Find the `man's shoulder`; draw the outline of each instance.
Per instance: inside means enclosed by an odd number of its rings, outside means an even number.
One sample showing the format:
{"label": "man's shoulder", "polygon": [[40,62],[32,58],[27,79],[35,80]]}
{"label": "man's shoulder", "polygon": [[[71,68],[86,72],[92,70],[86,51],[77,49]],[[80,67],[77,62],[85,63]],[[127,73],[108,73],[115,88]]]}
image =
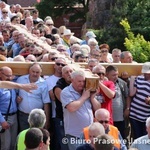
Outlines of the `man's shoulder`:
{"label": "man's shoulder", "polygon": [[27,74],[28,75],[23,75],[19,77],[18,76],[17,82],[28,78],[29,75]]}

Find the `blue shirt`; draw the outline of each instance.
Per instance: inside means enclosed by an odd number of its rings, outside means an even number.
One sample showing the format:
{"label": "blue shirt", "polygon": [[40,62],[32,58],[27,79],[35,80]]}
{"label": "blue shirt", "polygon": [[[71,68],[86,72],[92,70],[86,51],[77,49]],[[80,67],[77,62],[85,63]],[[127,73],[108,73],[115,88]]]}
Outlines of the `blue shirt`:
{"label": "blue shirt", "polygon": [[18,55],[19,55],[19,53],[21,49],[20,45],[18,44],[20,43],[15,43],[11,46],[13,47],[11,48],[13,52],[13,58]]}
{"label": "blue shirt", "polygon": [[88,126],[93,122],[93,118],[92,105],[89,98],[87,99],[79,109],[74,112],[69,112],[66,107],[69,104],[74,101],[77,101],[81,96],[73,87],[71,83],[70,85],[63,89],[61,93],[61,100],[63,108],[64,116],[64,122],[65,134],[68,134],[76,137],[80,137],[80,135],[84,127]]}
{"label": "blue shirt", "polygon": [[[50,100],[49,95],[47,82],[42,78],[40,77],[35,83],[38,87],[37,89],[33,90],[32,89],[32,93],[29,93],[21,89],[18,90],[18,94],[21,98],[22,96],[22,101],[19,103],[18,108],[21,111],[26,113],[30,113],[31,111],[32,110],[36,108],[43,109],[44,105],[44,104],[49,103],[50,103]],[[30,83],[29,79],[29,75],[25,75],[23,76],[22,76],[17,79],[17,83],[26,84],[26,83]]]}
{"label": "blue shirt", "polygon": [[131,148],[137,148],[139,150],[149,150],[150,148],[150,137],[149,139],[148,135],[143,136],[138,138],[132,143]]}
{"label": "blue shirt", "polygon": [[0,88],[0,123],[4,122],[5,120],[2,114],[7,114],[8,106],[9,108],[10,99],[12,100],[10,108],[9,113],[12,113],[17,112],[17,107],[16,98],[16,94],[15,90],[11,89],[13,90],[4,89]]}

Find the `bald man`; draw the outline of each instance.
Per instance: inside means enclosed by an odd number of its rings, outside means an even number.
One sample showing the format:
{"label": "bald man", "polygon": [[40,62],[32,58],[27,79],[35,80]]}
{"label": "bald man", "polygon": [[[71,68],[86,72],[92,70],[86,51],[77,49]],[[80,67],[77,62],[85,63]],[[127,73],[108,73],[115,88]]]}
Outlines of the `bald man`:
{"label": "bald man", "polygon": [[103,126],[103,125],[98,122],[95,122],[93,123],[88,127],[89,131],[89,139],[86,140],[89,140],[88,143],[85,144],[78,147],[76,150],[94,150],[94,146],[96,138],[98,135],[102,135],[105,134],[105,130]]}
{"label": "bald man", "polygon": [[103,108],[101,108],[96,111],[95,112],[95,117],[97,121],[103,125],[105,129],[105,133],[112,136],[114,138],[115,142],[114,144],[115,146],[116,147],[120,150],[127,150],[127,149],[124,143],[121,135],[118,129],[114,126],[109,124],[110,116],[110,115],[109,111]]}
{"label": "bald man", "polygon": [[[1,147],[0,148],[1,150],[5,150],[14,149],[15,145],[15,143],[17,135],[18,126],[17,117],[17,107],[16,98],[16,94],[15,90],[12,89],[12,90],[4,88],[1,88],[0,91],[0,124],[2,128],[3,133],[0,133],[0,143]],[[3,81],[11,81],[12,79],[12,72],[11,68],[5,66],[1,68],[0,69],[0,80]]]}

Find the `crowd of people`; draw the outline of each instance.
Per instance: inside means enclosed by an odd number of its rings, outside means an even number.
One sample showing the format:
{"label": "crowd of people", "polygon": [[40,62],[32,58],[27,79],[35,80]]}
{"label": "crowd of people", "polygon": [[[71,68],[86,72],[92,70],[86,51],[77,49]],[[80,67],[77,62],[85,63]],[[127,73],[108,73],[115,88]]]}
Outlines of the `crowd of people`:
{"label": "crowd of people", "polygon": [[[13,62],[11,61],[26,62],[32,62],[29,68],[27,75],[18,76],[14,76],[11,68],[7,66],[0,67],[0,149],[3,150],[40,150],[101,150],[119,150],[136,149],[141,150],[150,148],[149,140],[150,138],[150,77],[150,61],[143,64],[141,75],[137,76],[129,76],[128,72],[119,72],[118,68],[111,63],[138,63],[133,60],[132,54],[128,51],[123,51],[117,47],[111,50],[108,44],[104,43],[99,44],[93,31],[87,31],[82,39],[77,38],[72,31],[65,26],[55,27],[53,19],[49,16],[43,19],[39,18],[39,13],[37,9],[31,11],[23,9],[20,4],[14,5],[8,5],[4,2],[0,0],[0,61]],[[98,88],[95,92],[91,92],[89,88],[85,90],[85,83],[86,77],[84,69],[76,68],[71,64],[77,63],[83,62],[87,64],[86,70],[99,77],[99,83]],[[43,68],[39,62],[54,62],[54,74],[47,76],[42,74]],[[102,63],[109,63],[109,65],[105,68]]]}

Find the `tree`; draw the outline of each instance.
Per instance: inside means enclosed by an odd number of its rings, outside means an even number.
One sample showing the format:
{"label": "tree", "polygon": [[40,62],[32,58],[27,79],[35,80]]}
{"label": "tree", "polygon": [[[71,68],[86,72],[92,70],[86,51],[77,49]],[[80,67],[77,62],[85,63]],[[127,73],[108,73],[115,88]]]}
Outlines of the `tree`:
{"label": "tree", "polygon": [[127,49],[132,53],[134,60],[140,63],[143,63],[150,60],[150,42],[145,40],[143,36],[139,34],[135,35],[134,34],[131,30],[131,28],[129,24],[127,19],[125,19],[120,22],[120,23],[124,28],[124,29],[127,34],[127,38],[126,36],[124,44],[126,48]]}
{"label": "tree", "polygon": [[[150,23],[149,25],[150,19],[150,1],[148,0],[115,0],[110,6],[110,13],[109,11],[110,16],[107,16],[110,18],[106,18],[104,19],[108,21],[102,26],[99,26],[100,33],[100,37],[99,41],[102,43],[108,43],[112,49],[116,47],[120,48],[120,49],[124,50],[127,48],[123,46],[124,40],[127,35],[123,28],[120,25],[120,21],[123,19],[128,18],[126,19],[130,22],[131,28],[132,26],[131,31],[134,32],[135,36],[139,33],[140,34],[144,36],[145,40],[150,41]],[[98,15],[102,15],[104,14],[100,14]]]}
{"label": "tree", "polygon": [[[72,21],[72,22],[76,20],[81,19],[85,21],[86,21],[86,15],[88,11],[88,7],[89,3],[90,0],[72,0],[74,1],[68,0],[43,0],[38,4],[37,3],[36,7],[39,11],[40,12],[40,16],[41,18],[45,18],[47,16],[52,16],[50,17],[55,18],[63,15],[64,14],[71,14],[70,17],[70,21]],[[76,6],[81,6],[79,7],[83,9],[76,9],[75,5]]]}

